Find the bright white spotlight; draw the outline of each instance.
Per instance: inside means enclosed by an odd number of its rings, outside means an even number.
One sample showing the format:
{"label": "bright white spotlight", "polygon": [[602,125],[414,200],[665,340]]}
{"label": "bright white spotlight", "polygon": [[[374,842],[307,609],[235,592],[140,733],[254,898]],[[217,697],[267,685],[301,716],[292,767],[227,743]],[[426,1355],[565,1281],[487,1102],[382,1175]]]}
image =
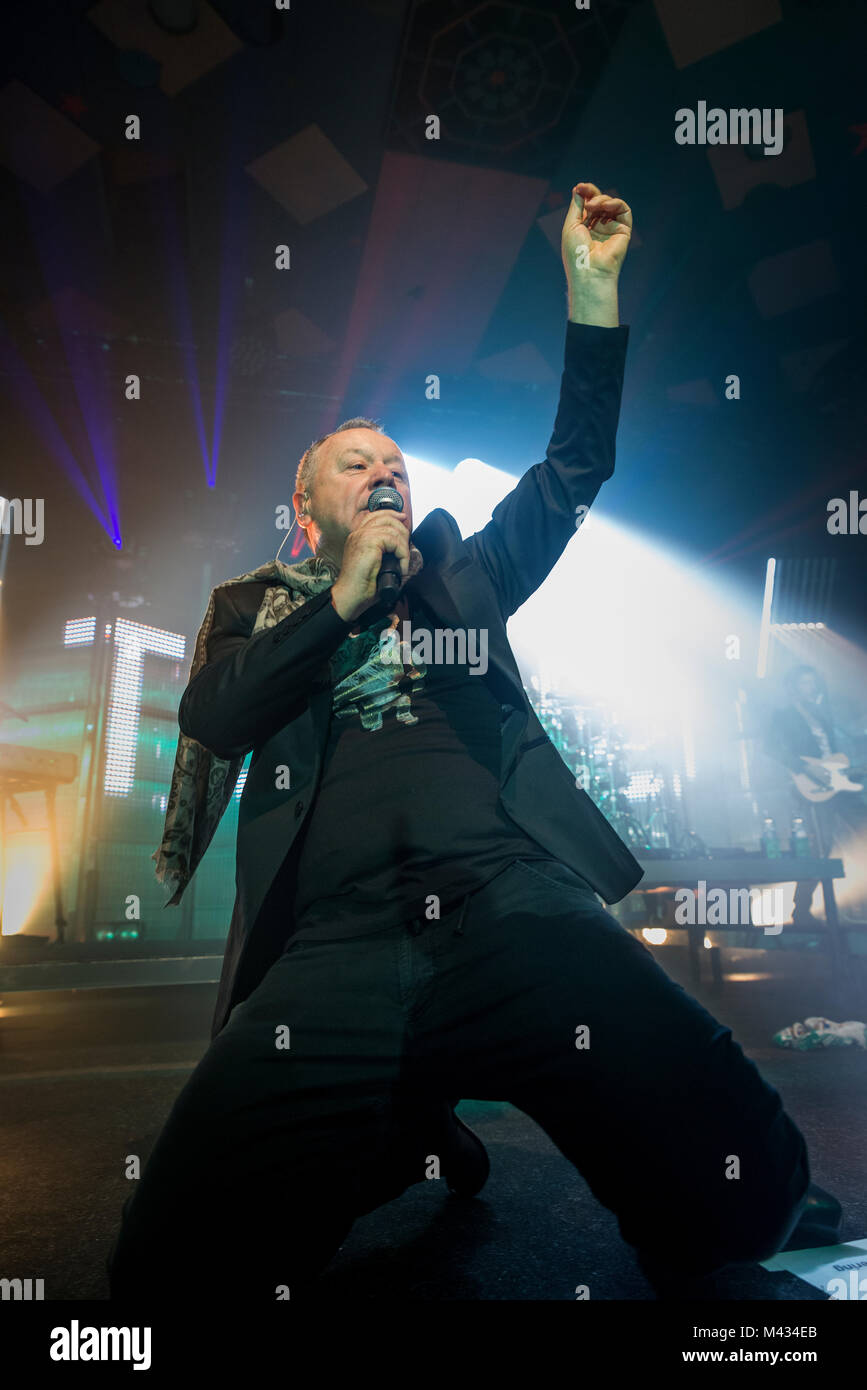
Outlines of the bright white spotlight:
{"label": "bright white spotlight", "polygon": [[[712,582],[704,568],[661,549],[637,531],[613,524],[595,504],[578,532],[574,531],[548,577],[509,620],[508,633],[526,689],[550,691],[578,706],[605,705],[614,719],[648,748],[675,733],[681,750],[677,760],[690,780],[696,777],[719,734],[713,731],[716,707],[725,699],[738,663],[726,657],[729,634],[739,636],[739,650],[757,650],[761,633],[751,598]],[[445,506],[455,517],[464,538],[486,527],[497,504],[516,487],[518,479],[475,458],[465,458],[451,475],[415,458],[410,472],[415,520],[425,506]],[[431,485],[423,504],[417,501],[417,482]],[[639,768],[650,763],[633,759]]]}

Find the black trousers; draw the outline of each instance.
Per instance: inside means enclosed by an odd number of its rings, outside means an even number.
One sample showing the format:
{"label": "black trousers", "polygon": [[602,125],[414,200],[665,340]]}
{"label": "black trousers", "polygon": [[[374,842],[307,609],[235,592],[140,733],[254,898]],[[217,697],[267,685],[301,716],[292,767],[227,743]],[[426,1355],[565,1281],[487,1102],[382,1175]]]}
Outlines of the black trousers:
{"label": "black trousers", "polygon": [[612,918],[583,880],[557,861],[517,861],[439,921],[414,920],[361,939],[293,942],[251,996],[237,1007],[182,1090],[126,1210],[110,1263],[112,1298],[209,1300],[227,1279],[231,1295],[274,1301],[281,1286],[296,1298],[328,1263],[357,1217],[436,1173],[437,1137],[426,1124],[449,1097],[506,1100],[537,1121],[618,1220],[621,1234],[645,1260],[700,1276],[736,1262],[768,1258],[787,1240],[804,1204],[810,1174],[805,1141],[771,1088],[725,1027],[668,977],[644,946]]}
{"label": "black trousers", "polygon": [[[804,818],[806,829],[813,834],[819,854],[824,857],[830,855],[837,839],[845,835],[847,830],[862,835],[867,832],[867,806],[860,793],[842,791],[826,802],[812,803],[795,792],[796,812]],[[809,911],[815,889],[818,885],[819,880],[803,880],[796,885],[793,903],[793,910],[795,914]]]}

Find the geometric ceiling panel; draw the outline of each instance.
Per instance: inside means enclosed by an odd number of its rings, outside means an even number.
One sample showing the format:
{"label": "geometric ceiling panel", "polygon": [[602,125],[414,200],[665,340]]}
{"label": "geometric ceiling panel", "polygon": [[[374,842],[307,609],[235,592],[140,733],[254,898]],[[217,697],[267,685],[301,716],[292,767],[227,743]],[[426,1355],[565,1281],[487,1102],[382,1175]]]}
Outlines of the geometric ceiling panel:
{"label": "geometric ceiling panel", "polygon": [[409,154],[386,152],[381,166],[344,347],[344,361],[361,352],[369,360],[399,364],[403,371],[412,366],[430,373],[462,371],[471,364],[549,186],[544,179]]}
{"label": "geometric ceiling panel", "polygon": [[555,384],[559,379],[559,375],[554,373],[546,360],[532,342],[526,342],[480,360],[475,364],[479,373],[489,380],[544,387]]}
{"label": "geometric ceiling panel", "polygon": [[769,318],[802,307],[839,290],[840,285],[830,243],[825,239],[818,239],[810,243],[762,260],[754,267],[748,279],[749,288],[762,318]]}
{"label": "geometric ceiling panel", "polygon": [[835,356],[844,348],[848,340],[842,337],[816,346],[795,350],[780,357],[781,366],[788,379],[792,390],[799,393],[808,390],[817,373]]}
{"label": "geometric ceiling panel", "polygon": [[[446,4],[441,0],[412,0],[404,8],[403,31],[393,99],[383,138],[388,148],[436,159],[472,158],[478,164],[549,177],[572,140],[582,110],[587,104],[599,75],[615,51],[621,29],[643,0],[587,0],[580,5],[548,2],[536,6],[509,0],[475,0]],[[435,137],[431,135],[431,117],[439,122]]]}
{"label": "geometric ceiling panel", "polygon": [[677,68],[681,69],[746,38],[780,21],[782,16],[779,0],[654,0],[656,12]]}
{"label": "geometric ceiling panel", "polygon": [[368,185],[344,158],[318,125],[312,124],[246,165],[247,171],[300,225],[306,225],[366,192]]}
{"label": "geometric ceiling panel", "polygon": [[759,185],[770,184],[788,188],[815,178],[816,172],[804,110],[786,114],[783,122],[784,132],[783,148],[778,156],[753,156],[744,146],[732,145],[708,148],[707,152],[725,209],[729,210],[742,203],[747,193]]}
{"label": "geometric ceiling panel", "polygon": [[97,154],[101,147],[67,118],[19,81],[13,80],[0,90],[0,164],[44,194],[66,179]]}
{"label": "geometric ceiling panel", "polygon": [[318,357],[334,350],[336,345],[333,339],[296,308],[292,307],[276,316],[274,320],[275,335],[278,347],[281,352],[301,357]]}
{"label": "geometric ceiling panel", "polygon": [[205,0],[196,5],[197,17],[196,28],[189,34],[167,32],[152,19],[145,4],[138,0],[101,0],[86,16],[119,50],[146,54],[161,65],[160,89],[168,95],[173,95],[215,68],[244,47]]}
{"label": "geometric ceiling panel", "polygon": [[562,230],[569,204],[565,202],[562,206],[558,207],[538,218],[536,223],[557,255],[561,257],[561,246]]}
{"label": "geometric ceiling panel", "polygon": [[505,151],[531,140],[558,124],[578,80],[578,64],[554,13],[494,1],[488,4],[472,5],[464,16],[439,12],[421,75],[418,95],[423,110],[441,115],[446,137],[479,154],[487,150]]}

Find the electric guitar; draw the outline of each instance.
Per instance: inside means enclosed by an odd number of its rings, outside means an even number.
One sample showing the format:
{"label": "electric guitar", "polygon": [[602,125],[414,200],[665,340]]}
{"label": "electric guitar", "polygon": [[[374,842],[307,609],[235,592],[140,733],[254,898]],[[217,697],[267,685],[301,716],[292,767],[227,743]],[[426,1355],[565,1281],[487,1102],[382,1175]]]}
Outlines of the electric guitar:
{"label": "electric guitar", "polygon": [[791,773],[795,785],[800,793],[809,801],[815,803],[826,802],[840,792],[858,792],[863,790],[864,783],[852,780],[853,777],[867,778],[867,768],[851,767],[848,758],[845,754],[839,753],[823,759],[807,756],[802,757],[806,766],[824,769],[831,776],[830,784],[826,787],[812,780],[807,771]]}

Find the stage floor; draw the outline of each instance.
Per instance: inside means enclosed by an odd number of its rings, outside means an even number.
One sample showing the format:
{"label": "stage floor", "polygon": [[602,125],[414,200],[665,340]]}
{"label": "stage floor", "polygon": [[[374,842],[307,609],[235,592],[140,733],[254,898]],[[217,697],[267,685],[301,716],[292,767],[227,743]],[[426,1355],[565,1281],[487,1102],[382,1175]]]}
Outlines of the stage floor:
{"label": "stage floor", "polygon": [[[4,1276],[44,1277],[46,1299],[106,1299],[104,1262],[129,1188],[121,1173],[125,1153],[146,1155],[189,1072],[206,1047],[215,991],[214,984],[155,985],[129,988],[8,992],[3,997],[0,1096],[4,1118],[4,1181],[0,1188]],[[466,1099],[458,1111],[483,1139],[491,1156],[492,1174],[480,1197],[468,1202],[448,1196],[444,1182],[417,1183],[396,1201],[359,1220],[320,1282],[317,1298],[386,1301],[493,1300],[574,1300],[576,1284],[589,1283],[593,1300],[648,1300],[654,1297],[609,1214],[544,1134],[524,1114],[505,1104]],[[733,1029],[736,1038],[776,1088],[808,1141],[814,1180],[837,1195],[845,1208],[841,1240],[867,1236],[863,1155],[867,1150],[867,1053],[855,1048],[802,1054],[781,1051],[771,1043],[771,1033],[799,1018],[828,1012],[828,960],[814,953],[731,951],[726,966],[731,975],[721,999],[691,985],[685,947],[653,949],[667,971]],[[773,1274],[757,1266],[727,1274],[714,1295],[721,1299],[822,1299],[822,1293],[787,1274]]]}

